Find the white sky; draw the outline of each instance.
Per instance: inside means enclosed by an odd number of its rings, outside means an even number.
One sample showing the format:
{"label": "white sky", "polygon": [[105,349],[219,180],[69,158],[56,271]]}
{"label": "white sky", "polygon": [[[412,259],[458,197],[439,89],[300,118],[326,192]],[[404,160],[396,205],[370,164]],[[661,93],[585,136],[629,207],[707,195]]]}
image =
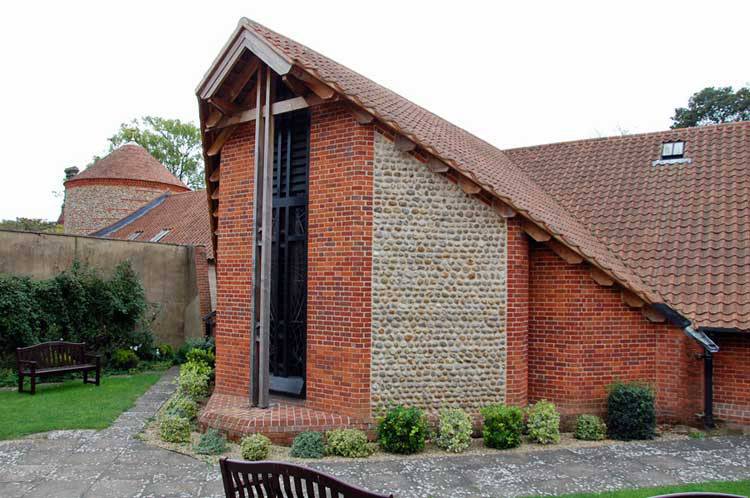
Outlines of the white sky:
{"label": "white sky", "polygon": [[84,166],[94,154],[101,154],[121,122],[149,114],[198,122],[194,89],[242,15],[254,19],[342,63],[502,148],[584,138],[667,129],[675,107],[686,105],[689,95],[706,86],[741,86],[750,82],[748,21],[750,2],[580,1],[531,2],[465,1],[273,1],[72,1],[4,2],[0,5],[0,67],[2,174],[0,181],[0,219],[22,216],[54,219],[59,215],[61,183],[65,166]]}

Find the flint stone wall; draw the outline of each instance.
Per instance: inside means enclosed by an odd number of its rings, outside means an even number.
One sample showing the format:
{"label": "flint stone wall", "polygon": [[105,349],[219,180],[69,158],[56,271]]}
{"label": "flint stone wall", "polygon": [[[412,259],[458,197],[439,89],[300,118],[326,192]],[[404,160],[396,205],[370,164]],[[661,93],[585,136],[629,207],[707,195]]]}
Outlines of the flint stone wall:
{"label": "flint stone wall", "polygon": [[446,407],[460,407],[475,413],[485,404],[503,401],[505,396],[506,337],[505,330],[506,284],[506,221],[490,207],[465,193],[447,178],[431,172],[411,155],[398,152],[391,141],[376,132],[375,147],[373,211],[372,356],[371,398],[374,415],[395,404],[418,406],[430,412]]}

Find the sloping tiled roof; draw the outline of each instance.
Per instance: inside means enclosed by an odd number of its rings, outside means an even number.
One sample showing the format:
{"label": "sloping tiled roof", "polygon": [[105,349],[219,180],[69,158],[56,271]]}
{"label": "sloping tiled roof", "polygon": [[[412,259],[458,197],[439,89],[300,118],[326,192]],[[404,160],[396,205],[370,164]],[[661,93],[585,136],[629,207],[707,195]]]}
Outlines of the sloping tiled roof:
{"label": "sloping tiled roof", "polygon": [[664,302],[657,290],[644,281],[578,221],[559,203],[542,189],[521,169],[516,166],[502,151],[390,90],[312,50],[253,21],[244,19],[239,23],[270,45],[289,62],[312,74],[336,90],[346,98],[369,111],[382,122],[408,137],[427,151],[439,157],[529,218],[544,227],[556,238],[583,255],[591,262],[612,275],[621,283],[650,302],[659,303]]}
{"label": "sloping tiled roof", "polygon": [[211,241],[209,214],[206,203],[206,190],[199,190],[167,195],[153,207],[115,231],[105,237],[125,240],[135,232],[143,232],[134,240],[143,241],[148,241],[163,229],[167,229],[171,231],[159,242],[175,244],[194,245],[202,245],[206,247],[207,258],[213,259],[213,251]]}
{"label": "sloping tiled roof", "polygon": [[[637,135],[562,143],[508,150],[504,153],[599,239],[622,258],[644,281],[657,288],[667,302],[703,326],[750,329],[750,121]],[[660,157],[661,143],[676,140],[685,141],[685,155],[691,162],[687,164],[652,165]]]}
{"label": "sloping tiled roof", "polygon": [[181,187],[188,191],[188,187],[171,173],[143,147],[134,143],[126,143],[66,182],[68,184],[84,179],[109,179],[136,180],[154,182]]}

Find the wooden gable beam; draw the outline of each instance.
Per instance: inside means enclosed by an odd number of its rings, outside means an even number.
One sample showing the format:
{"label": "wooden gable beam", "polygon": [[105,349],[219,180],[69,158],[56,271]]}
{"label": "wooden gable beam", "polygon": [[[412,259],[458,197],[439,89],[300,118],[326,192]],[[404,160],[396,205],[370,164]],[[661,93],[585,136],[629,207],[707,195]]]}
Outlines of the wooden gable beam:
{"label": "wooden gable beam", "polygon": [[296,94],[299,96],[304,96],[309,93],[308,87],[298,79],[291,74],[287,74],[282,77],[282,81]]}
{"label": "wooden gable beam", "polygon": [[507,219],[508,218],[513,218],[516,214],[515,210],[506,203],[498,199],[494,199],[492,205],[495,210],[503,217]]}
{"label": "wooden gable beam", "polygon": [[[294,98],[274,103],[271,107],[273,115],[278,115],[310,107],[315,99],[308,97],[294,97]],[[223,118],[216,124],[214,128],[218,129],[253,121],[257,120],[257,108],[252,108],[241,112],[232,116],[228,116]]]}
{"label": "wooden gable beam", "polygon": [[209,181],[215,183],[220,181],[220,169],[218,166],[212,173],[209,178]]}
{"label": "wooden gable beam", "polygon": [[366,125],[372,123],[374,120],[374,116],[366,111],[360,109],[353,105],[350,105],[349,108],[350,111],[357,123],[361,125]]}
{"label": "wooden gable beam", "polygon": [[400,152],[408,152],[412,151],[416,148],[416,144],[408,138],[400,134],[396,136],[394,143],[396,150]]}
{"label": "wooden gable beam", "polygon": [[327,100],[334,96],[335,92],[332,88],[300,68],[294,66],[291,71],[292,76],[293,76],[305,84],[310,90],[322,99]]}
{"label": "wooden gable beam", "polygon": [[236,126],[229,126],[231,127],[224,128],[218,135],[212,143],[206,153],[207,156],[214,156],[218,154],[225,143],[230,137],[235,130]]}
{"label": "wooden gable beam", "polygon": [[219,97],[213,97],[208,99],[208,102],[213,106],[225,116],[229,116],[237,114],[242,112],[242,108],[236,104],[226,99]]}
{"label": "wooden gable beam", "polygon": [[236,99],[253,76],[257,72],[260,62],[258,58],[254,58],[244,66],[240,71],[232,82],[228,83],[225,93],[227,100],[232,102]]}
{"label": "wooden gable beam", "polygon": [[458,184],[465,193],[471,195],[477,194],[481,191],[481,187],[473,181],[468,178],[463,176],[459,176],[457,180]]}
{"label": "wooden gable beam", "polygon": [[221,186],[217,185],[211,195],[211,199],[214,200],[219,200],[220,196],[220,187]]}
{"label": "wooden gable beam", "polygon": [[626,289],[622,289],[621,294],[621,298],[623,303],[630,307],[637,308],[642,308],[645,304],[644,300],[632,292]]}
{"label": "wooden gable beam", "polygon": [[550,248],[562,259],[567,263],[572,264],[579,264],[583,262],[583,257],[578,254],[572,250],[555,239],[550,239],[547,243]]}
{"label": "wooden gable beam", "polygon": [[430,171],[434,173],[445,173],[449,171],[449,166],[438,159],[432,156],[428,161],[427,166]]}
{"label": "wooden gable beam", "polygon": [[614,279],[613,279],[603,271],[597,267],[591,265],[590,272],[591,278],[599,285],[609,287],[614,284]]}
{"label": "wooden gable beam", "polygon": [[522,224],[522,228],[524,232],[528,234],[532,239],[538,242],[546,242],[550,240],[551,236],[548,232],[537,225],[528,220],[524,220]]}

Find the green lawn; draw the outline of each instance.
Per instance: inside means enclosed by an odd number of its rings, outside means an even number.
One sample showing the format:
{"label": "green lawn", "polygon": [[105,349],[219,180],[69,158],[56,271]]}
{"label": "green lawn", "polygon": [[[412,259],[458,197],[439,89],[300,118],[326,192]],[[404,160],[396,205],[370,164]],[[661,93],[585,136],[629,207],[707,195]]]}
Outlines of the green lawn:
{"label": "green lawn", "polygon": [[162,373],[139,373],[129,376],[103,377],[99,387],[89,384],[83,384],[81,379],[67,381],[61,384],[47,384],[37,385],[37,390],[35,395],[13,391],[0,391],[0,440],[16,438],[33,433],[64,429],[102,429],[107,427],[124,411],[130,408],[140,396],[161,377]]}
{"label": "green lawn", "polygon": [[667,486],[629,490],[625,490],[595,494],[575,494],[561,495],[561,498],[644,498],[661,495],[682,492],[706,491],[746,496],[750,496],[750,480],[743,480],[741,481],[718,481],[684,485]]}

